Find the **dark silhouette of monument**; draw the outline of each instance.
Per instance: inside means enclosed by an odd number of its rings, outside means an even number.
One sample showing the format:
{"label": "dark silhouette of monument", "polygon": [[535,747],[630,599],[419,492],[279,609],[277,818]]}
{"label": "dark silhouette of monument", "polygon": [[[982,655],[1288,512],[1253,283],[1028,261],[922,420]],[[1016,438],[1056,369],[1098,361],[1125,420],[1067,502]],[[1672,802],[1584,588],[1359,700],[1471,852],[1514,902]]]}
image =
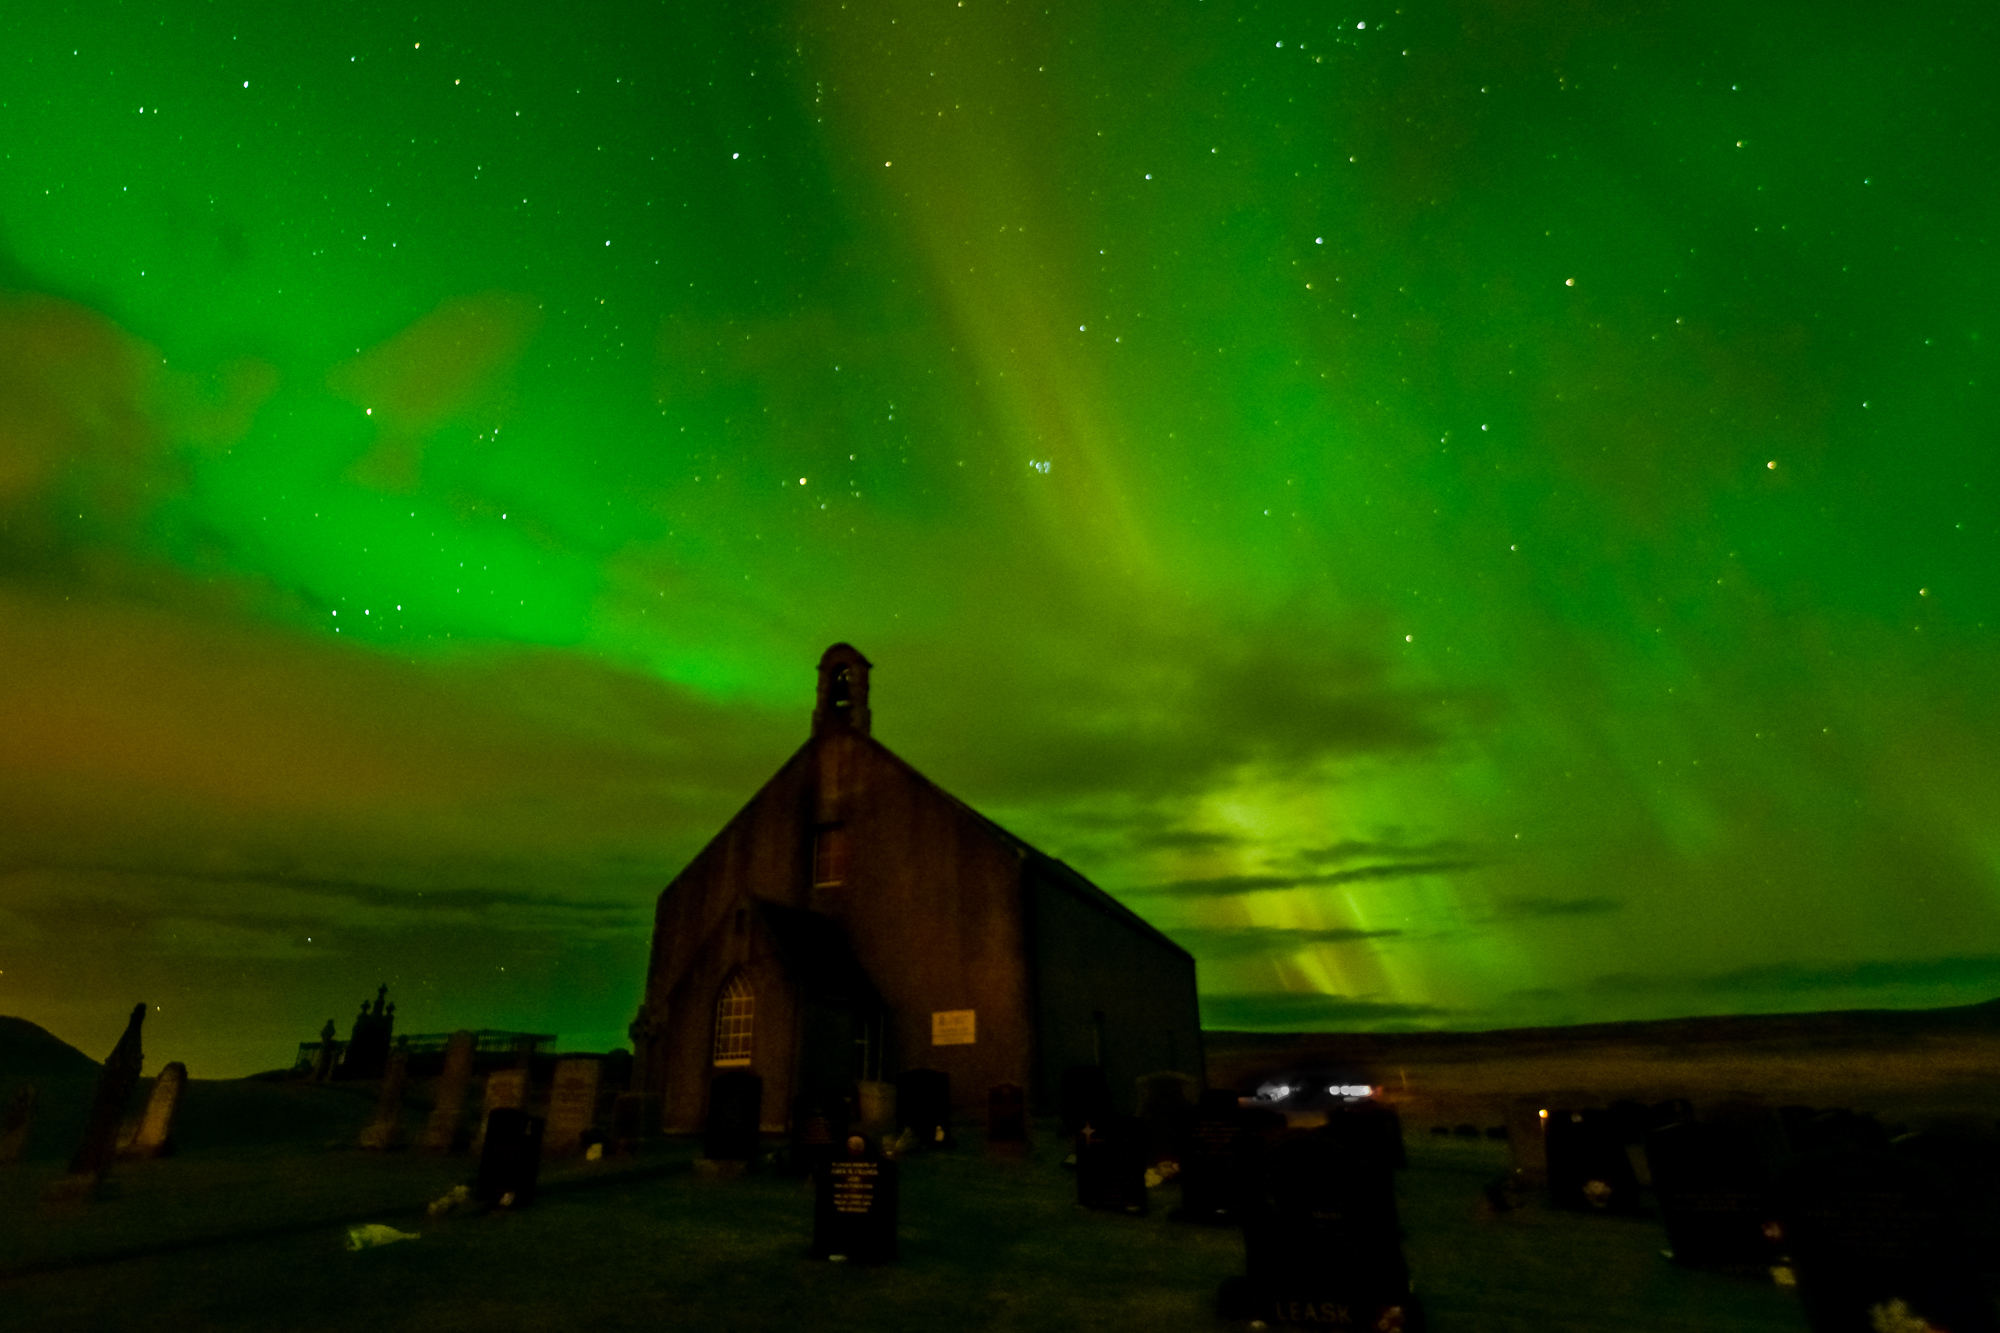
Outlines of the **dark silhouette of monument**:
{"label": "dark silhouette of monument", "polygon": [[711,1080],[736,1072],[762,1078],[761,1131],[783,1132],[792,1107],[861,1082],[882,1089],[910,1070],[930,1070],[948,1078],[951,1120],[981,1123],[994,1085],[1017,1084],[1043,1113],[1054,1110],[1065,1068],[1098,1065],[1122,1102],[1143,1072],[1178,1069],[1200,1080],[1204,1071],[1193,956],[1074,869],[1013,836],[937,786],[871,736],[870,662],[848,644],[836,644],[821,658],[811,736],[661,894],[644,1002],[630,1029],[635,1049],[634,1090],[657,1100],[666,1132],[696,1132],[708,1120]]}
{"label": "dark silhouette of monument", "polygon": [[117,1150],[117,1135],[142,1067],[141,1028],[146,1011],[146,1005],[140,1002],[132,1011],[125,1031],[104,1064],[96,1086],[83,1138],[69,1165],[70,1175],[80,1177],[93,1177],[111,1161]]}
{"label": "dark silhouette of monument", "polygon": [[385,1004],[387,987],[385,982],[379,987],[372,1009],[364,998],[336,1075],[340,1079],[373,1079],[382,1077],[388,1064],[395,1011],[394,1003]]}

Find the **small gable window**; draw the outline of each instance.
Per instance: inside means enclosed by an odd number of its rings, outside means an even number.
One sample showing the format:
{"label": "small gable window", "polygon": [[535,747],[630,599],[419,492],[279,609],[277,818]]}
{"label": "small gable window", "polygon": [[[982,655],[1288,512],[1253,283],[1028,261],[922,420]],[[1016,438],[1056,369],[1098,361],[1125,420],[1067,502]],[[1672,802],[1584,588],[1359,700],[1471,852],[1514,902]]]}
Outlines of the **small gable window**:
{"label": "small gable window", "polygon": [[739,973],[727,983],[717,1003],[713,1063],[718,1067],[750,1065],[753,1011],[753,994],[747,979]]}
{"label": "small gable window", "polygon": [[846,829],[838,824],[819,828],[815,834],[813,854],[813,887],[837,886],[845,883],[848,872],[848,842]]}

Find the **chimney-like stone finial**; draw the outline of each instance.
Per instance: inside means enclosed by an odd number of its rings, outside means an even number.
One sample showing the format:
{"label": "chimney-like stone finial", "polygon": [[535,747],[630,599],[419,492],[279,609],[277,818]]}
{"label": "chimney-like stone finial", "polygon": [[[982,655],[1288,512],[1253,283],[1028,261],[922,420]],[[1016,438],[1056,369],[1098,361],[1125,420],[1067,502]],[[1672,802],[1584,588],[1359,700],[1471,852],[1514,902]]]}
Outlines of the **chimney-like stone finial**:
{"label": "chimney-like stone finial", "polygon": [[870,663],[861,653],[846,643],[838,643],[826,650],[819,663],[817,701],[813,719],[812,735],[819,736],[843,729],[865,736],[870,735],[869,682]]}

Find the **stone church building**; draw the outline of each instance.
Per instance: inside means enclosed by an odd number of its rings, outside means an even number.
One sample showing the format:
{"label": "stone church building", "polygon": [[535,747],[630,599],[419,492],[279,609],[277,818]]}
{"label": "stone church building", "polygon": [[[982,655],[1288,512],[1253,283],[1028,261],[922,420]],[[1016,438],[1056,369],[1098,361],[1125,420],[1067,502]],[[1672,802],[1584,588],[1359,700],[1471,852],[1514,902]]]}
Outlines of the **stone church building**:
{"label": "stone church building", "polygon": [[659,899],[645,997],[633,1027],[636,1087],[657,1097],[667,1133],[701,1130],[712,1077],[743,1068],[763,1078],[762,1128],[785,1132],[794,1097],[923,1068],[948,1073],[955,1119],[982,1122],[989,1088],[1004,1082],[1021,1085],[1037,1114],[1053,1114],[1064,1069],[1097,1064],[1127,1112],[1136,1076],[1166,1069],[1204,1077],[1194,957],[1072,868],[1011,835],[934,784],[871,736],[869,661],[840,643],[821,657],[811,737],[669,885]]}

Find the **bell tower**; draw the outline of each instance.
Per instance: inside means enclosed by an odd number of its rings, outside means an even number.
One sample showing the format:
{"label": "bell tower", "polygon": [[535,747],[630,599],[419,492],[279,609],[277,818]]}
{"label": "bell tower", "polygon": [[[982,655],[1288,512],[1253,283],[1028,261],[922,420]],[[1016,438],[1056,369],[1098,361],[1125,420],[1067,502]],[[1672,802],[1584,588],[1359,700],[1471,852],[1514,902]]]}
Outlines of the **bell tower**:
{"label": "bell tower", "polygon": [[871,716],[868,702],[870,662],[847,643],[838,643],[826,650],[819,662],[817,702],[813,716],[812,733],[815,737],[845,730],[864,736],[870,735]]}

